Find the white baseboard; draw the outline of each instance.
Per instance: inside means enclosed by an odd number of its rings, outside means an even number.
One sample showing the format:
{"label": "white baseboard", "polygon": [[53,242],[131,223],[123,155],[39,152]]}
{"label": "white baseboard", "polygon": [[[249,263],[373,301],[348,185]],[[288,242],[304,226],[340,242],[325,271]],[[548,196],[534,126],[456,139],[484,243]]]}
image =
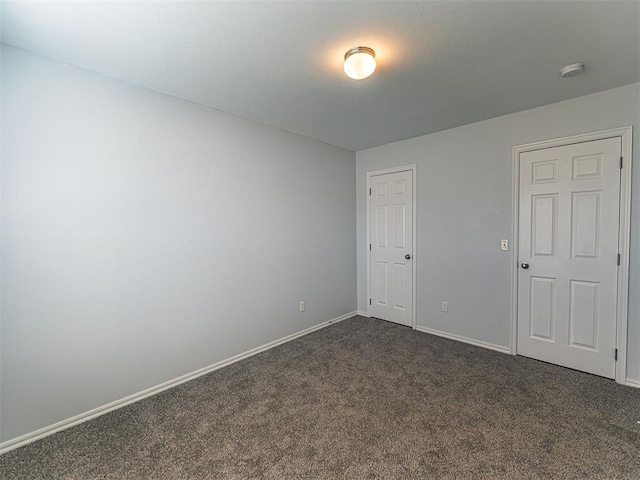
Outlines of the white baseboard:
{"label": "white baseboard", "polygon": [[418,325],[416,326],[416,330],[426,333],[450,339],[458,341],[480,347],[500,352],[502,353],[511,354],[510,348],[481,341],[462,336],[441,331]]}
{"label": "white baseboard", "polygon": [[358,310],[357,315],[365,317],[370,318],[370,315],[365,311],[359,311]]}
{"label": "white baseboard", "polygon": [[[458,341],[504,353],[508,354],[512,354],[510,348],[497,345],[449,333],[421,326],[417,326],[415,330]],[[629,379],[627,379],[623,384],[630,387],[640,388],[640,381]]]}
{"label": "white baseboard", "polygon": [[359,314],[354,311],[271,342],[184,375],[104,405],[16,438],[0,443],[0,455],[58,432],[87,421],[146,398],[219,369],[310,333]]}

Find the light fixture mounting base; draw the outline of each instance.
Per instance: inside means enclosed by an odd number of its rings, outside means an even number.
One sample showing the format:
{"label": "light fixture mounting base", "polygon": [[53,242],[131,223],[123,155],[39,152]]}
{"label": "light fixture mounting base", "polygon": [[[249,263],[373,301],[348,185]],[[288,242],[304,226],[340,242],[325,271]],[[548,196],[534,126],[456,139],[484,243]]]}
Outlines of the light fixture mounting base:
{"label": "light fixture mounting base", "polygon": [[352,48],[345,53],[344,58],[346,60],[352,55],[358,53],[366,53],[375,58],[375,51],[371,48],[363,46],[360,46]]}

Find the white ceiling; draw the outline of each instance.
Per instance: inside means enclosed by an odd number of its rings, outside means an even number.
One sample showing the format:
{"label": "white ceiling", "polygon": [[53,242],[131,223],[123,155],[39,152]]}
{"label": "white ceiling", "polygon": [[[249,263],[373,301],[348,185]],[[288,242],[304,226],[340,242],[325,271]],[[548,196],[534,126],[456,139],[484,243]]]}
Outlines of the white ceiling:
{"label": "white ceiling", "polygon": [[[640,81],[640,2],[525,1],[355,2],[24,2],[4,1],[1,42],[259,122],[353,150],[362,149]],[[359,82],[348,79],[342,71],[343,52],[359,44],[375,48],[379,62],[374,77]],[[589,67],[582,76],[562,80],[557,71],[566,64],[582,61]]]}

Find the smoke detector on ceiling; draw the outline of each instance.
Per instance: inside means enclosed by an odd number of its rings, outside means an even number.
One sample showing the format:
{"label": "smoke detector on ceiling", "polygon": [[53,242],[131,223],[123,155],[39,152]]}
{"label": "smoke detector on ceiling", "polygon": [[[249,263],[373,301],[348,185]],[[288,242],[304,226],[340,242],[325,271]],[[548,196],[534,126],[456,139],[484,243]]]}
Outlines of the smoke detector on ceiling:
{"label": "smoke detector on ceiling", "polygon": [[572,77],[579,74],[583,72],[585,68],[585,63],[575,63],[567,65],[560,70],[560,75],[564,78]]}

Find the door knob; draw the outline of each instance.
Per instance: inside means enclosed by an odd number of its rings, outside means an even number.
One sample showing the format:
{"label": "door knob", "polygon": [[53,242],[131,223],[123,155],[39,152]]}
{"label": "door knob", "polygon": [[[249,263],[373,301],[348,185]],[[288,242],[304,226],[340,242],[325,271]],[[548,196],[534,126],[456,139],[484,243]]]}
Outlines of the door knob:
{"label": "door knob", "polygon": [[405,256],[405,260],[406,258],[407,260],[411,259],[411,255],[410,254],[406,254]]}
{"label": "door knob", "polygon": [[527,269],[529,268],[529,264],[525,262],[524,261],[521,265],[522,270],[523,269]]}

